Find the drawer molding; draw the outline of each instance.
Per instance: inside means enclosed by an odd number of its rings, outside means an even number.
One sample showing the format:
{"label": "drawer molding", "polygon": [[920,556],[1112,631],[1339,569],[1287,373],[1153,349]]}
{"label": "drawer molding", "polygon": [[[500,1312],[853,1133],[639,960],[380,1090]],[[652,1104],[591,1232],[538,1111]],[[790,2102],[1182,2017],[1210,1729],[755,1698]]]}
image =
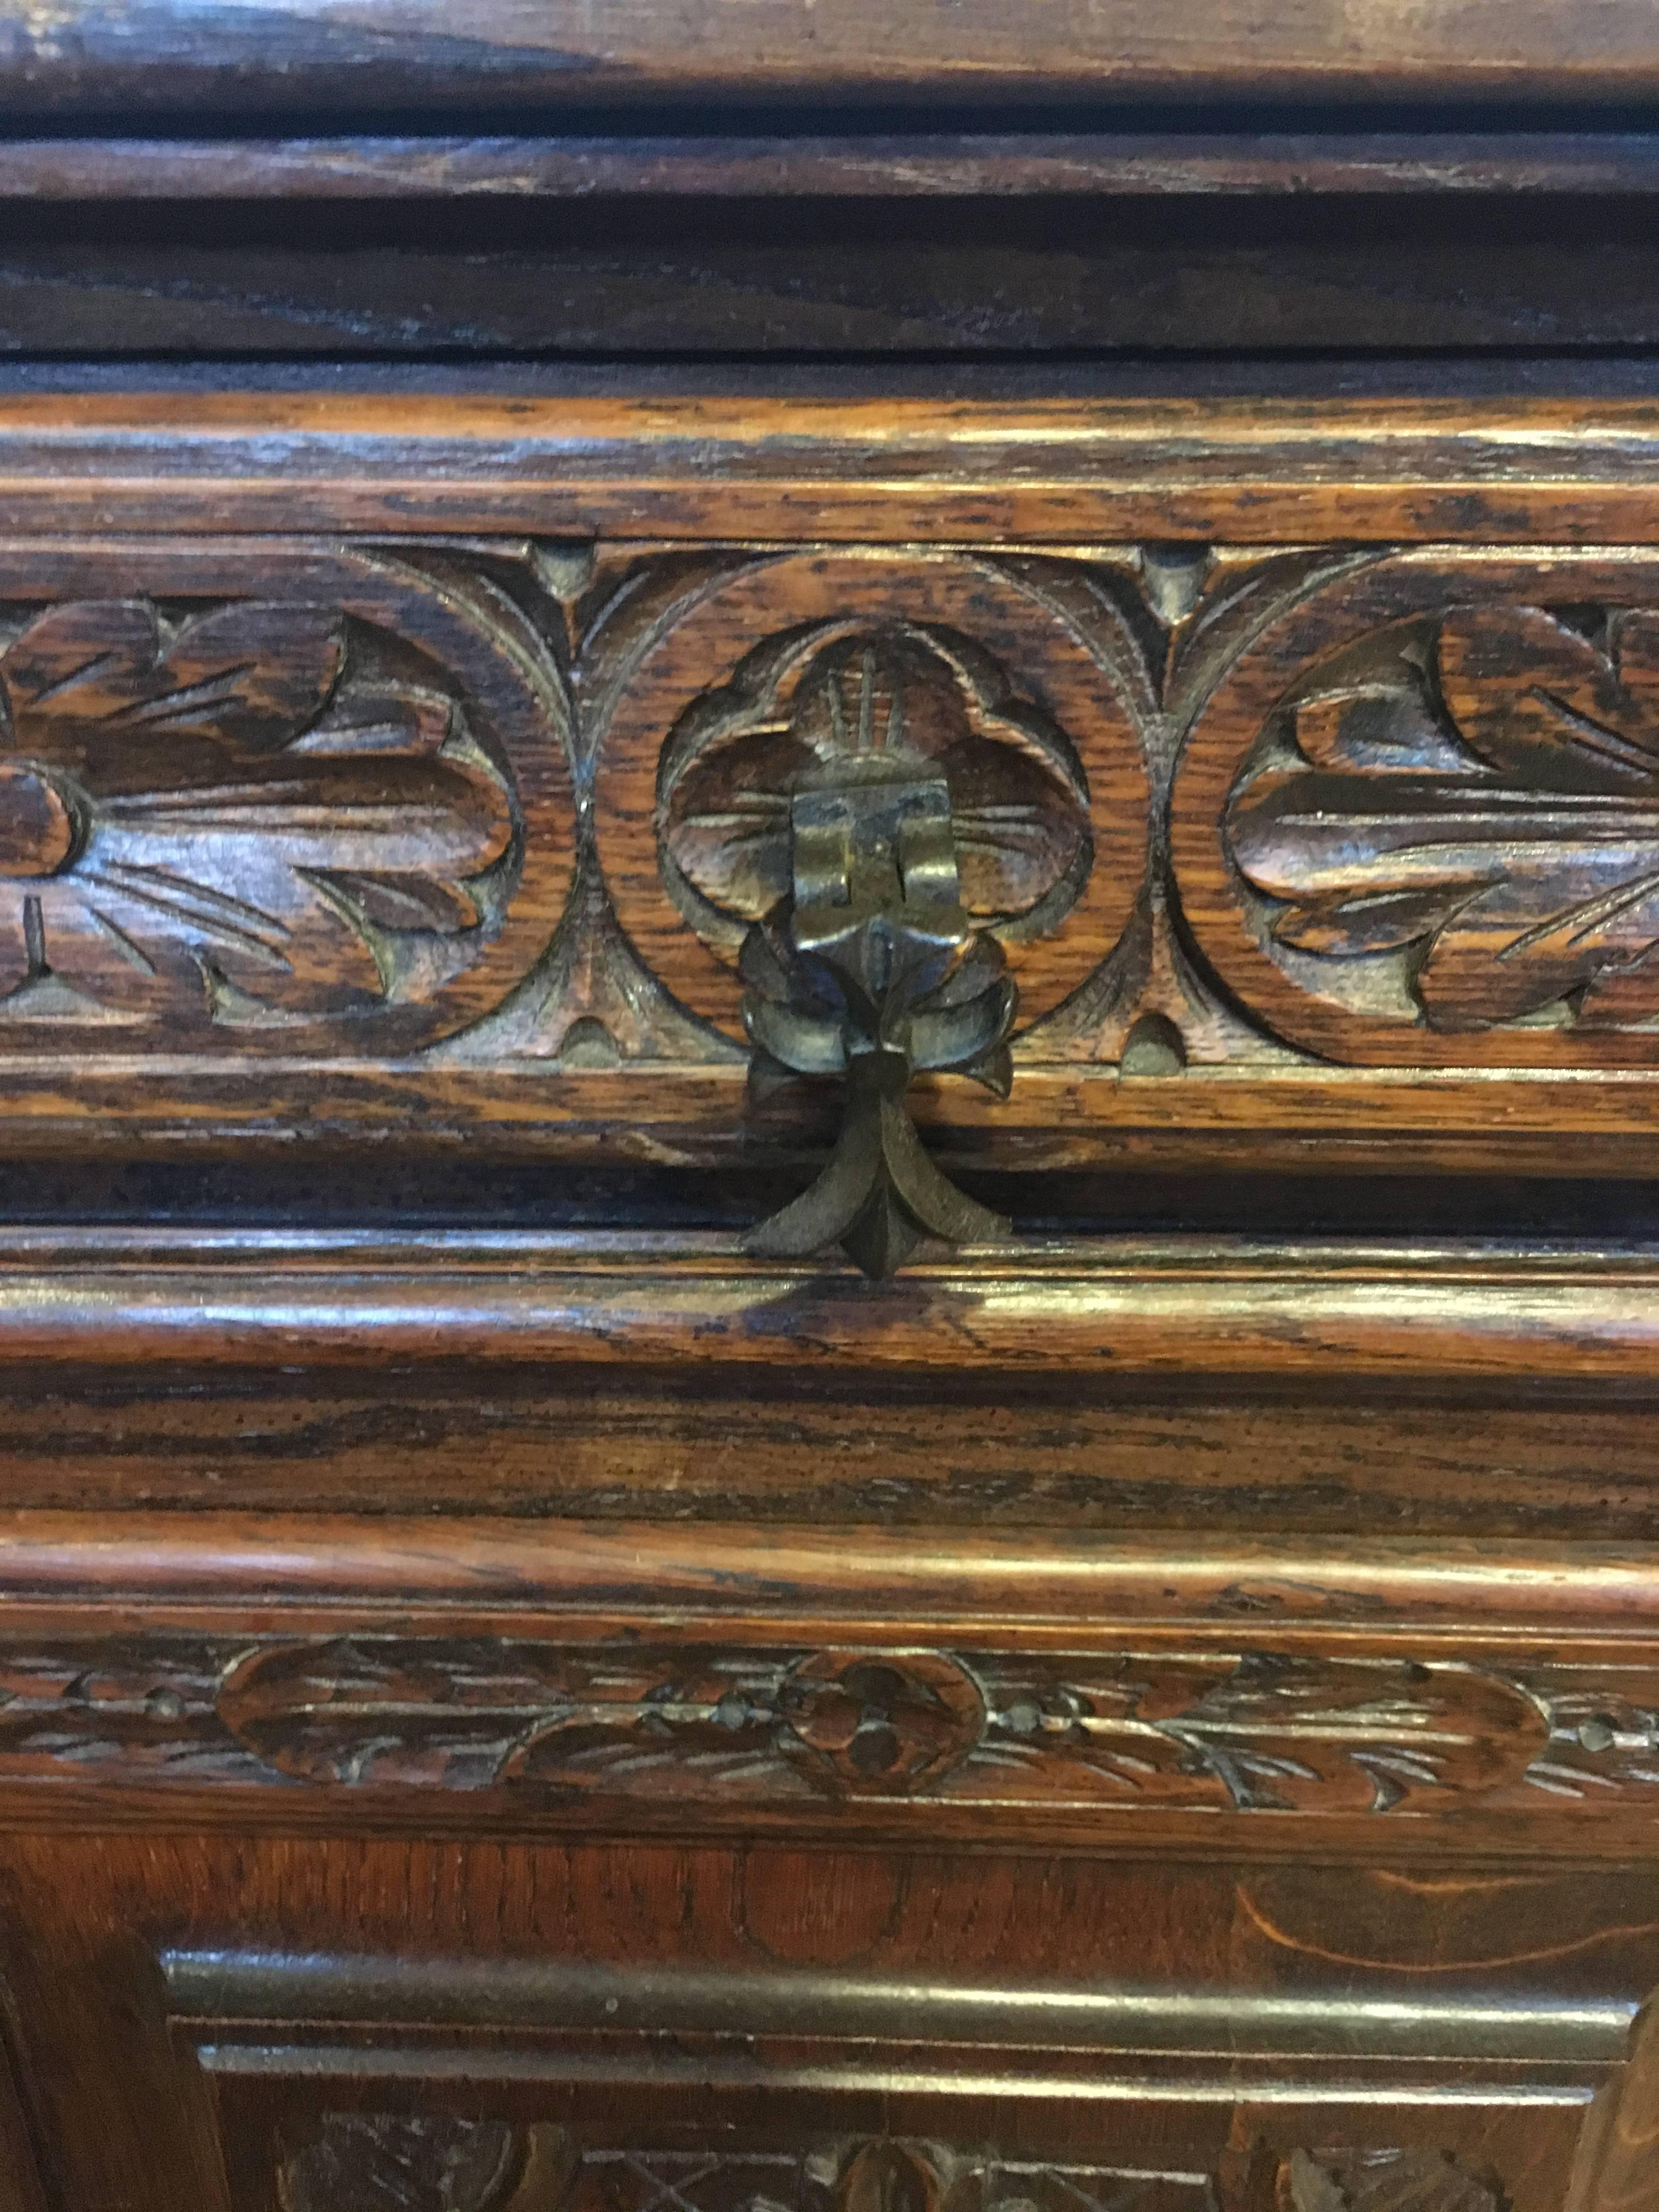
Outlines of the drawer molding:
{"label": "drawer molding", "polygon": [[1150,1540],[968,1541],[922,1562],[903,1534],[861,1530],[856,1540],[720,1528],[566,1526],[539,1540],[526,1526],[331,1523],[283,1522],[266,1566],[246,1523],[229,1557],[198,1517],[102,1543],[105,1592],[52,1599],[52,1560],[85,1561],[60,1516],[15,1516],[0,1558],[9,1587],[0,1650],[0,1767],[10,1819],[29,1821],[98,1802],[101,1816],[151,1823],[178,1815],[277,1826],[444,1817],[504,1830],[781,1831],[902,1838],[946,1832],[1041,1835],[1046,1844],[1218,1847],[1239,1820],[1272,1850],[1316,1851],[1340,1838],[1374,1849],[1492,1850],[1525,1818],[1533,1849],[1602,1855],[1650,1836],[1659,1808],[1659,1652],[1650,1630],[1654,1564],[1636,1547],[1613,1568],[1515,1545],[1295,1546],[1162,1548]]}

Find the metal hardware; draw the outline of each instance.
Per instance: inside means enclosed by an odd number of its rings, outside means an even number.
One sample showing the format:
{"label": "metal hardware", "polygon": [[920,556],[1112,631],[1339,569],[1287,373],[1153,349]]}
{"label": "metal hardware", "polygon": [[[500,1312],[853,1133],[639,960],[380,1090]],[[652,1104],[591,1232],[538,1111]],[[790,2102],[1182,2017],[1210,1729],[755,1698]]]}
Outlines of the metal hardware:
{"label": "metal hardware", "polygon": [[837,1242],[868,1275],[890,1276],[925,1234],[958,1243],[1000,1242],[1012,1234],[1008,1222],[958,1192],[927,1156],[904,1101],[918,1072],[961,1071],[1006,1097],[1012,1078],[1008,1047],[1018,999],[1000,946],[962,908],[949,786],[933,763],[890,738],[887,745],[843,754],[810,775],[791,797],[792,890],[776,909],[750,930],[742,952],[745,1023],[754,1048],[750,1085],[762,1097],[793,1076],[845,1078],[845,1115],[831,1158],[807,1191],[752,1231],[746,1248],[759,1256],[805,1256]]}

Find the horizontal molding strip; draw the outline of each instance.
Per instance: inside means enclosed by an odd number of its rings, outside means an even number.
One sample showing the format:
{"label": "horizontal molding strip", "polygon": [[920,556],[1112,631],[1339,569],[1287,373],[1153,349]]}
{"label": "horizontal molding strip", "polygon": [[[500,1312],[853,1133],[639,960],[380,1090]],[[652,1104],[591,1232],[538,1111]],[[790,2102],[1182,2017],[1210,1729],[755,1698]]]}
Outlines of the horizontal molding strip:
{"label": "horizontal molding strip", "polygon": [[1271,1244],[1250,1241],[1098,1239],[988,1248],[914,1264],[895,1281],[876,1286],[847,1266],[749,1261],[733,1237],[650,1234],[12,1229],[0,1233],[0,1364],[386,1365],[400,1360],[750,1368],[776,1362],[873,1372],[969,1360],[976,1370],[1125,1380],[1146,1376],[1310,1381],[1584,1387],[1646,1398],[1659,1387],[1659,1259],[1640,1253],[1492,1250],[1448,1243]]}
{"label": "horizontal molding strip", "polygon": [[577,0],[480,0],[437,25],[427,0],[383,0],[371,11],[328,0],[272,0],[258,9],[155,0],[140,9],[81,0],[45,12],[12,3],[0,16],[0,95],[11,118],[143,114],[186,117],[355,116],[379,109],[433,117],[640,110],[728,101],[961,106],[1008,101],[1336,102],[1365,99],[1639,103],[1659,85],[1659,35],[1648,0],[1599,0],[1565,15],[1555,0],[1424,6],[1403,17],[1390,0],[1313,0],[1268,10],[1231,0],[1051,0],[1036,23],[1001,0],[957,0],[944,31],[934,9],[877,0],[843,0],[831,11],[793,0],[752,0],[738,10],[720,0],[610,0],[599,10]]}
{"label": "horizontal molding strip", "polygon": [[1615,1997],[1455,1998],[1413,1992],[1410,2001],[1359,1992],[1343,1996],[1120,1984],[975,1984],[837,1972],[621,1967],[578,1960],[435,1958],[173,1949],[160,1960],[173,2016],[232,2026],[428,2022],[450,2027],[750,2036],[761,2033],[907,2043],[939,2042],[1103,2051],[1407,2057],[1456,2052],[1467,2059],[1607,2063],[1624,2057],[1634,2008]]}
{"label": "horizontal molding strip", "polygon": [[283,1622],[313,1612],[319,1623],[343,1607],[367,1620],[499,1620],[523,1635],[543,1616],[564,1636],[581,1620],[690,1623],[811,1640],[815,1625],[848,1635],[860,1621],[905,1640],[1028,1634],[1042,1645],[1109,1640],[1127,1623],[1206,1627],[1218,1637],[1382,1635],[1399,1628],[1474,1632],[1507,1642],[1529,1636],[1659,1638],[1659,1546],[1486,1540],[1122,1534],[966,1532],[813,1526],[130,1511],[116,1515],[24,1509],[0,1515],[0,1601],[5,1626],[23,1618],[116,1625],[131,1607],[158,1621]]}
{"label": "horizontal molding strip", "polygon": [[617,197],[966,198],[988,194],[1133,197],[1213,194],[1304,198],[1314,194],[1650,194],[1659,191],[1659,137],[1650,132],[1463,132],[1379,133],[1023,132],[695,137],[349,136],[252,139],[42,138],[0,142],[0,199],[87,201],[504,199]]}
{"label": "horizontal molding strip", "polygon": [[1527,1859],[1626,1857],[1650,1850],[1659,1790],[1659,1548],[1486,1544],[977,1536],[920,1547],[913,1535],[870,1530],[216,1515],[19,1514],[0,1519],[0,1826],[163,1824],[459,1834],[596,1832],[854,1839],[1282,1857],[1340,1852],[1377,1864],[1423,1849],[1506,1863],[1522,1837]]}
{"label": "horizontal molding strip", "polygon": [[1659,408],[1649,401],[1255,400],[969,401],[767,398],[722,393],[715,378],[708,394],[631,399],[212,392],[10,396],[0,400],[0,494],[13,532],[174,528],[193,532],[326,530],[606,535],[623,539],[831,541],[915,536],[975,545],[1018,538],[1030,545],[1192,536],[1244,544],[1331,541],[1633,547],[1659,543]]}

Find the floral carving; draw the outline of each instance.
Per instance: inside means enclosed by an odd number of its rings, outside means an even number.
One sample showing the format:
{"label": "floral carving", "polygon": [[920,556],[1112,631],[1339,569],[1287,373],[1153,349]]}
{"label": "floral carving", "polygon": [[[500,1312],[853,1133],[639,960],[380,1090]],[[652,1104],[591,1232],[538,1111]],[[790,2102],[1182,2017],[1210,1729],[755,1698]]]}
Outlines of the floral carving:
{"label": "floral carving", "polygon": [[1095,1812],[1406,1816],[1487,1808],[1597,1812],[1620,1798],[1646,1808],[1659,1792],[1659,1672],[1650,1662],[1607,1671],[1540,1666],[1512,1676],[1452,1660],[1295,1655],[1257,1648],[1033,1655],[841,1648],[813,1650],[553,1644],[514,1639],[360,1636],[272,1640],[257,1646],[170,1633],[0,1647],[0,1779],[14,1784],[67,1774],[130,1784],[341,1785],[459,1791],[532,1789],[547,1805],[603,1797],[735,1809],[905,1800]]}
{"label": "floral carving", "polygon": [[733,951],[749,925],[773,915],[791,890],[791,805],[795,795],[854,756],[882,753],[942,778],[948,790],[963,908],[975,922],[1017,935],[1039,934],[1054,924],[1076,896],[1092,857],[1086,793],[1070,741],[1031,703],[1014,698],[1006,678],[981,650],[939,629],[896,622],[819,641],[808,654],[793,637],[764,647],[731,689],[696,703],[667,744],[659,797],[664,860],[695,924],[706,914],[725,920]]}
{"label": "floral carving", "polygon": [[1125,1655],[1030,1671],[1022,1682],[1018,1662],[1000,1659],[994,1670],[987,1750],[1000,1767],[1047,1771],[1050,1788],[1094,1786],[1121,1802],[1230,1805],[1241,1811],[1392,1811],[1439,1790],[1468,1796],[1522,1774],[1546,1740],[1540,1716],[1510,1683],[1472,1671],[1370,1660],[1354,1662],[1257,1651],[1240,1655]]}
{"label": "floral carving", "polygon": [[1201,2173],[1012,2159],[930,2141],[835,2139],[792,2148],[749,2148],[726,2138],[706,2149],[584,2148],[564,2129],[434,2116],[325,2113],[317,2124],[315,2142],[289,2156],[279,2171],[278,2194],[284,2212],[994,2212],[1019,2206],[1033,2212],[1217,2212],[1218,2196]]}
{"label": "floral carving", "polygon": [[471,739],[455,700],[433,689],[354,673],[349,623],[331,606],[238,601],[174,622],[143,599],[60,604],[27,623],[0,655],[0,1018],[269,1024],[297,1017],[347,1016],[428,994],[461,963],[483,920],[478,886],[505,861],[514,836],[514,805],[503,778]]}
{"label": "floral carving", "polygon": [[1492,2178],[1474,2174],[1447,2153],[1431,2149],[1341,2149],[1296,2151],[1280,2166],[1276,2212],[1502,2212],[1504,2201],[1499,2184]]}
{"label": "floral carving", "polygon": [[921,1786],[976,1741],[984,1717],[972,1680],[955,1661],[928,1655],[717,1653],[589,1650],[485,1640],[428,1647],[409,1639],[362,1638],[269,1648],[233,1669],[216,1694],[217,1711],[240,1742],[277,1771],[307,1781],[374,1782],[465,1789],[528,1783],[568,1791],[618,1790],[748,1797],[838,1788],[856,1795]]}
{"label": "floral carving", "polygon": [[1451,1033],[1540,1020],[1600,1030],[1646,1024],[1659,1015],[1659,615],[1641,609],[1583,611],[1498,605],[1454,610],[1436,623],[1402,628],[1298,694],[1289,710],[1294,744],[1280,742],[1232,791],[1226,830],[1234,861],[1249,884],[1273,903],[1268,925],[1275,945],[1320,963],[1369,963],[1379,1003],[1389,978],[1431,1028]]}
{"label": "floral carving", "polygon": [[279,2171],[278,2194],[283,2212],[501,2212],[514,2191],[522,2161],[521,2131],[501,2122],[428,2115],[407,2117],[330,2112],[321,2117],[315,2140],[289,2156]]}

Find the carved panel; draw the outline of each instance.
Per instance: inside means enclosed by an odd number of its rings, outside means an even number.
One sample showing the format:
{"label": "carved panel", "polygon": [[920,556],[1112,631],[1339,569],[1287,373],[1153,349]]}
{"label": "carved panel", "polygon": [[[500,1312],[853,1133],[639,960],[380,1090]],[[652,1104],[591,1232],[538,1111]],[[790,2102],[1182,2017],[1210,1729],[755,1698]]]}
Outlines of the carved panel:
{"label": "carved panel", "polygon": [[1132,711],[1133,651],[1120,615],[1079,566],[876,550],[855,553],[793,553],[711,571],[626,640],[608,635],[613,688],[599,746],[596,798],[600,854],[622,923],[647,965],[697,1014],[740,1036],[735,963],[750,925],[773,910],[788,884],[788,798],[805,775],[839,750],[902,744],[944,771],[959,823],[964,906],[1005,941],[1028,1024],[1062,1001],[1119,941],[1142,890],[1148,848],[1148,784],[1143,748]]}
{"label": "carved panel", "polygon": [[514,986],[541,955],[569,886],[573,817],[554,664],[510,610],[460,587],[442,590],[387,558],[210,544],[122,552],[12,548],[0,558],[0,1051],[33,1051],[64,1041],[110,1052],[396,1052],[455,1028]]}
{"label": "carved panel", "polygon": [[520,2131],[504,2123],[432,2115],[409,2118],[331,2112],[323,2118],[316,2141],[287,2158],[279,2171],[278,2196],[283,2212],[500,2212],[513,2192],[524,2160]]}
{"label": "carved panel", "polygon": [[1432,2150],[1385,2148],[1377,2150],[1324,2149],[1296,2152],[1280,2166],[1277,2201],[1279,2212],[1504,2212],[1501,2185],[1492,2177],[1476,2177],[1448,2154]]}
{"label": "carved panel", "polygon": [[1419,551],[964,553],[946,548],[365,547],[179,538],[125,545],[14,544],[0,556],[0,1053],[169,1055],[213,1063],[253,1054],[403,1059],[441,1041],[432,1074],[555,1059],[573,1071],[629,1060],[717,1067],[736,1058],[744,937],[784,895],[791,793],[847,749],[902,745],[949,786],[966,911],[1000,941],[1019,991],[1022,1097],[1086,1070],[1178,1073],[1188,1063],[1581,1068],[1659,1063],[1659,567],[1644,557]]}
{"label": "carved panel", "polygon": [[1176,787],[1173,845],[1176,884],[1199,947],[1246,1006],[1290,1042],[1334,1059],[1365,1063],[1600,1066],[1659,1059],[1659,578],[1644,564],[1564,559],[1556,563],[1405,554],[1320,590],[1268,625],[1224,676],[1197,719]]}
{"label": "carved panel", "polygon": [[[728,2142],[698,2149],[585,2146],[563,2129],[448,2117],[331,2112],[320,2117],[314,2142],[283,2160],[277,2190],[283,2212],[1256,2212],[1252,2173],[1230,2159],[1216,2172],[1013,2156],[931,2141],[838,2139],[785,2150]],[[1295,2150],[1274,2166],[1273,2212],[1503,2212],[1500,2184],[1470,2172],[1448,2152],[1383,2148]]]}
{"label": "carved panel", "polygon": [[1659,1671],[1543,1668],[1510,1674],[1455,1660],[1310,1656],[1259,1647],[1024,1656],[842,1649],[811,1651],[367,1635],[246,1644],[175,1635],[0,1650],[0,1774],[13,1781],[71,1775],[167,1788],[210,1781],[445,1790],[531,1790],[546,1804],[580,1800],[732,1811],[927,1798],[941,1805],[1069,1808],[1084,1812],[1413,1815],[1553,1802],[1559,1812],[1659,1803]]}
{"label": "carved panel", "polygon": [[277,2184],[283,2212],[991,2212],[1029,2207],[1035,2212],[1223,2212],[1215,2182],[1202,2174],[1001,2157],[932,2142],[832,2141],[793,2150],[751,2149],[726,2142],[704,2149],[582,2148],[560,2130],[446,2118],[331,2113],[323,2117],[316,2144],[286,2159]]}

